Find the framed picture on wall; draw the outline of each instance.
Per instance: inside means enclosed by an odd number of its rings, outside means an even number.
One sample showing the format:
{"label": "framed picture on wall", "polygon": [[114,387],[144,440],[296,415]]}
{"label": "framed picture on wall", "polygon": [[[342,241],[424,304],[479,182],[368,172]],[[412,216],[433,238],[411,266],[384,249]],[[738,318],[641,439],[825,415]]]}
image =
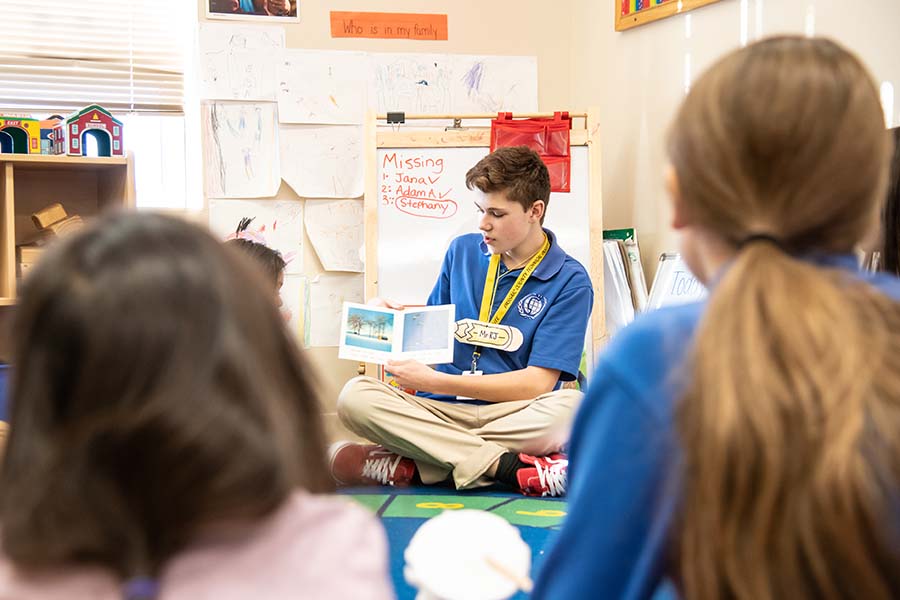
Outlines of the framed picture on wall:
{"label": "framed picture on wall", "polygon": [[279,21],[286,22],[299,20],[299,0],[207,0],[207,17],[213,19],[225,19],[248,20],[254,21],[261,20]]}
{"label": "framed picture on wall", "polygon": [[614,0],[615,18],[615,31],[622,31],[657,20],[720,1],[721,0]]}

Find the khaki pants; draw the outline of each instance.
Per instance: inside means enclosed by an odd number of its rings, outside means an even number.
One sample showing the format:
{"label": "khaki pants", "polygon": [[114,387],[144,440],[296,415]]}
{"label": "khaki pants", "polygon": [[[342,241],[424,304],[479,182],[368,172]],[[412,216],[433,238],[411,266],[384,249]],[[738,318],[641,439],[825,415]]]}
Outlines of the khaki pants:
{"label": "khaki pants", "polygon": [[361,376],[350,380],[340,393],[337,409],[340,420],[350,430],[401,455],[415,460],[423,483],[430,484],[441,482],[451,474],[457,489],[476,488],[494,483],[483,474],[506,452],[520,452],[542,456],[558,451],[567,442],[574,413],[583,396],[580,391],[564,389],[548,393],[531,400],[494,403],[483,405],[457,404],[413,396],[374,378]]}

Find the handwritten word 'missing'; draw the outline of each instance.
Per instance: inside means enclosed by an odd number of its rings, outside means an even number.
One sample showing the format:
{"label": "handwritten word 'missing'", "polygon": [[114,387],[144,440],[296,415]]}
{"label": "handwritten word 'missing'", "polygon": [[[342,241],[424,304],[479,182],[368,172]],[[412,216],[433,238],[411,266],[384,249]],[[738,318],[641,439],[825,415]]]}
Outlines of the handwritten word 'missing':
{"label": "handwritten word 'missing'", "polygon": [[431,174],[441,174],[444,169],[444,158],[427,158],[419,156],[415,156],[406,158],[398,158],[397,153],[389,153],[384,155],[382,167],[384,169],[391,165],[398,169],[405,169],[409,171],[421,169],[430,169]]}

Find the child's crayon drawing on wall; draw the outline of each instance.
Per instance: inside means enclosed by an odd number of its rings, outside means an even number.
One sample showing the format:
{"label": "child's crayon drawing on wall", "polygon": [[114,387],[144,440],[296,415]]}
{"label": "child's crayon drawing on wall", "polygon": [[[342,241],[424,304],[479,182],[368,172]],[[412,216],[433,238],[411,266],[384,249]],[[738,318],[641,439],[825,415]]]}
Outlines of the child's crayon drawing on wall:
{"label": "child's crayon drawing on wall", "polygon": [[211,198],[250,198],[273,197],[278,190],[281,180],[277,149],[275,105],[270,103],[212,103],[203,105],[204,116],[203,145],[207,196]]}
{"label": "child's crayon drawing on wall", "polygon": [[414,54],[372,53],[372,64],[376,89],[375,100],[378,112],[397,111],[438,114],[457,111],[463,114],[505,111],[532,112],[537,111],[537,62],[534,56],[494,56],[451,54]]}
{"label": "child's crayon drawing on wall", "polygon": [[202,23],[199,29],[198,44],[200,72],[199,94],[201,98],[210,100],[275,101],[278,84],[278,63],[272,56],[279,56],[285,49],[284,29],[216,23]]}

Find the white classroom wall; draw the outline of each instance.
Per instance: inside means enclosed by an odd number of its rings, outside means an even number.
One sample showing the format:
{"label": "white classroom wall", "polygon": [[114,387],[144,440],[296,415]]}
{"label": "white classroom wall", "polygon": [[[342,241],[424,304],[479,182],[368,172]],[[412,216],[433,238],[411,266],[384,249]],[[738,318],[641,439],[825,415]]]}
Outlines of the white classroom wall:
{"label": "white classroom wall", "polygon": [[[283,21],[226,21],[206,18],[206,0],[198,0],[199,22],[281,25],[285,30],[287,48],[384,52],[444,53],[527,56],[536,56],[538,65],[538,97],[540,110],[569,109],[571,43],[568,29],[570,0],[562,0],[551,5],[557,25],[548,31],[548,4],[537,0],[510,1],[478,0],[384,0],[311,2],[299,1],[300,21],[286,25]],[[428,41],[330,38],[330,14],[331,10],[348,11],[435,13],[448,15],[449,41]],[[337,347],[312,347],[305,352],[320,372],[328,433],[333,438],[345,436],[334,415],[334,401],[344,382],[356,375],[357,363],[337,359]],[[305,232],[303,267],[310,279],[322,272],[322,267]],[[278,199],[298,199],[289,186],[283,184]],[[205,219],[206,202],[200,219]]]}
{"label": "white classroom wall", "polygon": [[854,50],[871,69],[879,85],[885,81],[894,85],[896,98],[891,116],[894,125],[900,125],[900,37],[896,34],[900,19],[900,0],[870,0],[864,3],[845,0],[726,0],[622,32],[614,31],[614,0],[573,0],[570,14],[572,83],[570,102],[578,106],[597,105],[600,109],[604,228],[637,227],[647,279],[651,281],[661,252],[677,250],[677,238],[670,228],[670,213],[662,182],[665,130],[685,92],[685,63],[689,61],[692,79],[725,52],[739,46],[744,36],[749,42],[762,35],[805,32],[809,23],[817,34],[830,36]]}

